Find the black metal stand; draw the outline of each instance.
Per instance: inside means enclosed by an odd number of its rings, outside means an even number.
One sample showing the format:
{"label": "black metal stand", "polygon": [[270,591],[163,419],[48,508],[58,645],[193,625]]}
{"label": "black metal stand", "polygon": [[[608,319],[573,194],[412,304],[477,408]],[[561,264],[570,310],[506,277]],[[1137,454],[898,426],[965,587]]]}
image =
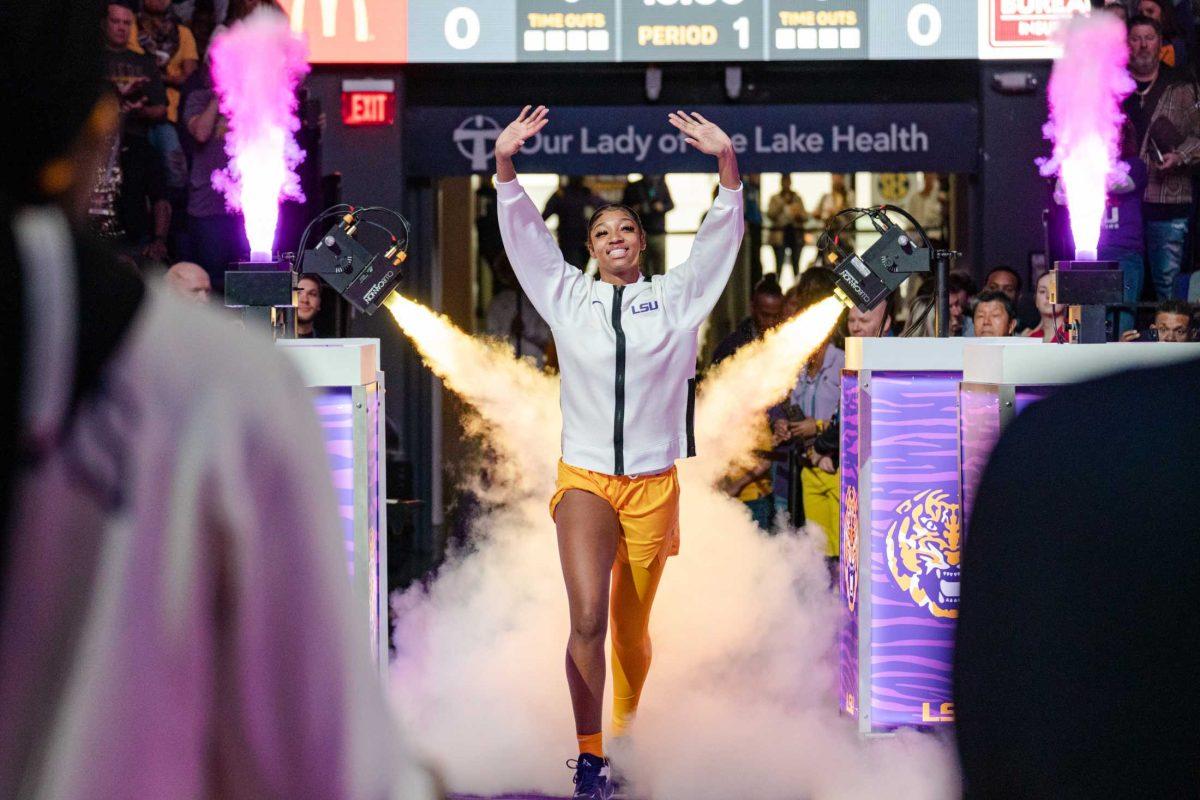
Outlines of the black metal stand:
{"label": "black metal stand", "polygon": [[802,464],[800,457],[799,447],[794,444],[788,448],[788,468],[790,479],[788,497],[788,510],[790,526],[797,529],[805,525],[806,521],[804,510],[801,478]]}
{"label": "black metal stand", "polygon": [[938,249],[934,252],[934,260],[935,300],[934,304],[935,324],[934,328],[936,338],[948,338],[950,334],[949,326],[950,322],[948,287],[948,276],[952,259],[959,257],[961,253],[955,251]]}

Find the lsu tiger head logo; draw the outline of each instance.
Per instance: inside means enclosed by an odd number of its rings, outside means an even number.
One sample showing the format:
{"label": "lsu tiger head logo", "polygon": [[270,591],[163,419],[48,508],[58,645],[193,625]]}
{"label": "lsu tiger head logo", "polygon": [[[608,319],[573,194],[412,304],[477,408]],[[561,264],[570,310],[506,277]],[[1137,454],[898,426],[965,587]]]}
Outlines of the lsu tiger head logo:
{"label": "lsu tiger head logo", "polygon": [[948,501],[948,493],[935,489],[926,489],[899,504],[896,510],[898,516],[886,533],[886,550],[889,569],[898,586],[909,594],[917,604],[928,609],[933,616],[943,618],[957,618],[960,589],[961,529],[959,504]]}
{"label": "lsu tiger head logo", "polygon": [[858,582],[859,556],[859,525],[858,502],[856,487],[851,485],[847,487],[843,501],[844,526],[844,537],[842,559],[842,565],[844,588],[848,610],[854,611],[856,605]]}

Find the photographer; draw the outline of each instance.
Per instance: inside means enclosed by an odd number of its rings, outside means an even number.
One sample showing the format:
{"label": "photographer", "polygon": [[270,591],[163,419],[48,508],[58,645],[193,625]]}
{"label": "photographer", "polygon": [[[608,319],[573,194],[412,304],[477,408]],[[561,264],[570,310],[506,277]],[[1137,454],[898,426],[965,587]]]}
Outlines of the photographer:
{"label": "photographer", "polygon": [[1156,309],[1153,326],[1145,331],[1134,330],[1126,331],[1121,337],[1121,341],[1128,342],[1146,341],[1169,342],[1193,342],[1194,330],[1193,317],[1194,309],[1189,303],[1179,300],[1164,300]]}
{"label": "photographer", "polygon": [[[833,561],[837,559],[840,476],[836,454],[837,435],[828,433],[834,427],[840,399],[840,377],[844,362],[844,352],[830,338],[819,346],[808,359],[786,401],[769,412],[775,437],[783,442],[787,461],[776,468],[774,490],[777,509],[789,508],[793,525],[808,521],[821,528],[826,537],[826,556]],[[832,273],[822,268],[811,268],[803,273],[797,287],[797,300],[801,310],[832,294],[834,283]],[[799,493],[792,483],[797,471],[799,475]]]}

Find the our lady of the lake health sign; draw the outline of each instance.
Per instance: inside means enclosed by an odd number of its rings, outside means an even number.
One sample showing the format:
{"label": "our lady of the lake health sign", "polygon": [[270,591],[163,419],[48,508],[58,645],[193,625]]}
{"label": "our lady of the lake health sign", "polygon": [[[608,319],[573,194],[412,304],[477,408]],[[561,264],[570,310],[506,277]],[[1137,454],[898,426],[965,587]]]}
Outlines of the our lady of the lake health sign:
{"label": "our lady of the lake health sign", "polygon": [[[977,167],[978,115],[973,104],[944,104],[908,104],[700,107],[698,111],[721,126],[729,135],[745,172],[837,171],[918,171],[971,172]],[[525,144],[520,154],[522,170],[564,174],[706,172],[712,169],[711,160],[686,145],[681,134],[666,123],[666,107],[574,107],[551,108],[551,124]],[[496,137],[519,111],[517,107],[413,107],[406,111],[406,161],[410,175],[486,173],[494,169],[493,150]]]}

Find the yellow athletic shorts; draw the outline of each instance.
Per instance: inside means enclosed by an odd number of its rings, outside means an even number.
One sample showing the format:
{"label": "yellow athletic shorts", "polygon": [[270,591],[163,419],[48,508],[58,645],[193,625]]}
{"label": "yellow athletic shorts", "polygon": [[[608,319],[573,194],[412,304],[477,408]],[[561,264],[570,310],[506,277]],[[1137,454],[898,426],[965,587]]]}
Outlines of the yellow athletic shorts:
{"label": "yellow athletic shorts", "polygon": [[591,493],[607,501],[618,515],[621,531],[618,547],[618,559],[644,568],[679,552],[679,487],[676,468],[652,475],[638,477],[614,476],[568,465],[559,460],[556,490],[549,504],[550,514],[553,519],[558,504],[568,490],[577,489]]}

